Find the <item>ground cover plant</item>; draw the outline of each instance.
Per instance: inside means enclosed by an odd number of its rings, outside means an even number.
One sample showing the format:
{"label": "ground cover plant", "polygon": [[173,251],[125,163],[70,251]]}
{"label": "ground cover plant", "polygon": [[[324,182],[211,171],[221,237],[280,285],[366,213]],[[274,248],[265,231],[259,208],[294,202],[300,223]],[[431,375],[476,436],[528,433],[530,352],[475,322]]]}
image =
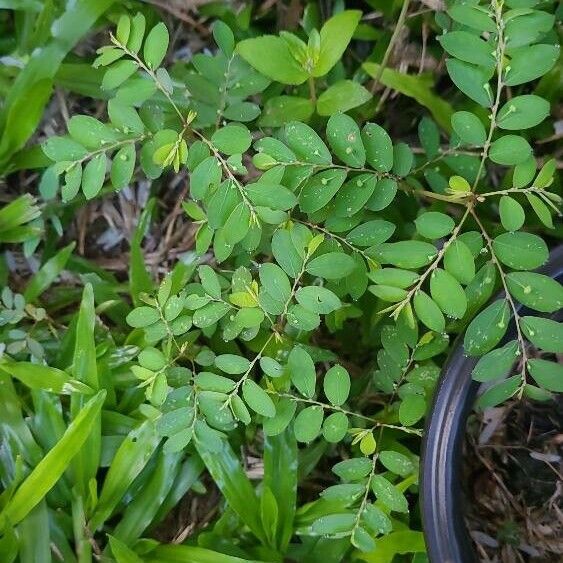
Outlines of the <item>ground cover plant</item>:
{"label": "ground cover plant", "polygon": [[[519,304],[541,314],[557,312],[563,301],[563,287],[538,271],[560,235],[557,135],[551,117],[560,75],[556,2],[527,0],[319,3],[209,3],[187,12],[181,3],[87,1],[2,3],[3,52],[0,160],[1,187],[0,340],[1,449],[0,550],[2,561],[232,562],[241,561],[426,561],[418,507],[419,440],[440,368],[458,335],[468,355],[481,357],[472,376],[488,385],[477,406],[486,409],[510,398],[549,401],[563,389],[563,370],[550,355],[563,352],[561,324],[520,311]],[[517,326],[517,339],[502,341],[512,318]],[[529,343],[545,353],[528,357]]]}

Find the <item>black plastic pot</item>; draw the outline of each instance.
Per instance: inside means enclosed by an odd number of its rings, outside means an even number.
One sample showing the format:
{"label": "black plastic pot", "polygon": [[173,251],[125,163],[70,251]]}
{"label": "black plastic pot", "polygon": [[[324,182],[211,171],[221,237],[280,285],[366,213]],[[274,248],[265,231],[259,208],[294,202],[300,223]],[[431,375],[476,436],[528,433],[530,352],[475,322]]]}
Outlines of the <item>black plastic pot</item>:
{"label": "black plastic pot", "polygon": [[[433,405],[428,417],[423,441],[420,482],[423,529],[429,558],[432,563],[466,563],[478,561],[465,524],[461,480],[462,454],[467,418],[472,409],[479,385],[471,380],[471,373],[478,359],[464,356],[463,340],[460,336],[455,345],[452,354],[444,367],[436,389]],[[552,251],[548,263],[539,271],[561,282],[563,278],[563,244]],[[506,341],[515,338],[515,327],[513,321],[507,332]]]}

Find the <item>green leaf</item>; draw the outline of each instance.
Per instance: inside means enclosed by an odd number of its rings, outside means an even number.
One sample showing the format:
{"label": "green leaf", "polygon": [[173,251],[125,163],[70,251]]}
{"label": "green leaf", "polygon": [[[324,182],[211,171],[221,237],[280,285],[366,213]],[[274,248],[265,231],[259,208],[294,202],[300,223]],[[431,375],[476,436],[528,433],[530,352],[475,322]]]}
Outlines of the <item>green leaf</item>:
{"label": "green leaf", "polygon": [[387,469],[400,476],[405,477],[414,472],[415,467],[412,461],[405,455],[395,451],[387,450],[380,452],[378,459],[385,467]]}
{"label": "green leaf", "polygon": [[488,82],[492,75],[492,69],[488,70],[457,59],[448,59],[446,62],[448,72],[453,82],[463,93],[483,107],[488,107],[492,106],[493,101],[490,87]]}
{"label": "green leaf", "polygon": [[454,4],[447,12],[453,20],[459,23],[481,32],[485,31],[492,32],[497,32],[496,24],[488,14],[486,8],[477,5],[461,4]]}
{"label": "green leaf", "polygon": [[110,173],[110,177],[113,187],[117,189],[121,189],[125,187],[130,183],[135,167],[136,155],[135,146],[132,144],[128,144],[121,148],[115,155],[113,159]]}
{"label": "green leaf", "polygon": [[342,440],[346,436],[349,425],[348,417],[342,412],[334,412],[327,417],[323,422],[322,431],[324,439],[330,443],[336,443]]}
{"label": "green leaf", "polygon": [[[26,35],[26,52],[37,49],[21,68],[7,84],[12,86],[3,91],[4,102],[0,114],[0,174],[5,173],[8,165],[13,155],[24,146],[36,129],[42,117],[44,109],[51,99],[53,80],[60,71],[64,60],[68,52],[72,51],[80,39],[94,27],[103,14],[112,6],[114,0],[94,0],[65,5],[63,9],[56,11],[56,34],[49,31],[54,12],[51,4],[39,3],[45,11],[38,17],[16,11],[16,17],[22,16],[28,21],[33,18],[34,32]],[[24,48],[21,42],[20,47]]]}
{"label": "green leaf", "polygon": [[260,115],[261,111],[260,107],[258,105],[251,102],[235,102],[227,107],[223,113],[223,116],[228,119],[233,121],[246,122],[252,121]]}
{"label": "green leaf", "polygon": [[469,284],[475,278],[475,261],[472,253],[468,246],[463,241],[458,238],[449,245],[444,254],[444,260],[443,262],[445,270],[449,273],[461,283],[465,285]]}
{"label": "green leaf", "polygon": [[408,288],[414,284],[419,279],[419,275],[416,273],[408,270],[404,270],[393,268],[383,268],[368,273],[369,278],[376,283],[404,289]]}
{"label": "green leaf", "polygon": [[153,324],[160,320],[160,314],[156,308],[145,306],[141,306],[132,310],[127,316],[126,320],[129,325],[135,328],[143,328]]}
{"label": "green leaf", "polygon": [[550,229],[554,229],[553,221],[550,210],[544,202],[537,196],[533,194],[527,193],[526,196],[531,206],[538,217],[543,224]]}
{"label": "green leaf", "polygon": [[108,534],[109,544],[113,555],[117,563],[142,563],[142,559],[131,549],[123,542],[119,540],[112,535]]}
{"label": "green leaf", "polygon": [[490,159],[497,164],[508,165],[514,165],[526,161],[532,154],[532,150],[528,142],[522,137],[515,135],[506,135],[499,138],[492,143],[490,148],[489,155]]}
{"label": "green leaf", "polygon": [[555,280],[545,275],[532,272],[513,272],[507,275],[507,284],[510,292],[520,303],[537,311],[550,313],[556,311],[563,306],[563,286]]}
{"label": "green leaf", "polygon": [[530,342],[538,348],[546,352],[553,353],[563,353],[563,324],[554,320],[538,317],[527,316],[520,319],[520,325],[523,332]]}
{"label": "green leaf", "polygon": [[315,392],[316,376],[316,371],[313,361],[308,353],[302,347],[296,346],[291,351],[288,357],[288,370],[293,384],[305,397],[312,398]]}
{"label": "green leaf", "polygon": [[484,355],[478,362],[472,372],[472,377],[475,381],[484,382],[499,379],[503,379],[511,370],[519,355],[519,349],[518,342],[513,340],[502,347],[491,351]]}
{"label": "green leaf", "polygon": [[310,311],[321,314],[328,314],[340,308],[342,305],[339,298],[331,291],[323,287],[315,286],[308,286],[298,289],[295,296],[298,303]]}
{"label": "green leaf", "polygon": [[229,58],[233,55],[235,45],[235,41],[233,33],[230,27],[221,20],[215,20],[212,30],[214,39],[221,50],[226,57]]}
{"label": "green leaf", "polygon": [[220,302],[218,303],[211,303],[199,309],[194,313],[193,320],[194,325],[200,328],[205,328],[214,324],[224,317],[231,308],[227,303]]}
{"label": "green leaf", "polygon": [[198,268],[198,274],[200,278],[201,283],[205,292],[210,296],[215,299],[221,299],[221,288],[220,283],[218,277],[216,273],[209,265],[203,265]]}
{"label": "green leaf", "polygon": [[282,552],[286,549],[293,535],[293,527],[297,498],[297,478],[298,453],[297,444],[293,432],[289,429],[276,437],[266,436],[264,440],[264,485],[270,489],[277,501],[278,509],[278,519],[276,531],[277,544]]}
{"label": "green leaf", "polygon": [[467,309],[467,299],[464,290],[456,279],[450,274],[443,269],[437,268],[430,276],[430,286],[431,296],[441,309],[447,316],[459,319],[463,317]]}
{"label": "green leaf", "polygon": [[426,403],[423,396],[416,394],[408,394],[402,401],[399,407],[399,422],[405,426],[412,426],[418,422],[424,415],[426,411]]}
{"label": "green leaf", "polygon": [[439,42],[447,53],[463,61],[487,68],[493,68],[496,62],[493,55],[494,47],[483,40],[476,34],[464,31],[452,31],[438,37]]}
{"label": "green leaf", "polygon": [[293,192],[283,186],[276,184],[269,184],[263,181],[255,183],[249,184],[244,188],[249,198],[255,205],[268,207],[277,210],[288,210],[295,206],[297,199]]}
{"label": "green leaf", "polygon": [[138,65],[135,61],[129,60],[122,60],[113,64],[105,73],[101,86],[103,90],[112,90],[118,87],[135,73],[138,69]]}
{"label": "green leaf", "polygon": [[314,104],[310,99],[293,96],[277,96],[268,99],[265,104],[259,122],[262,127],[279,127],[293,121],[308,121],[314,112]]}
{"label": "green leaf", "polygon": [[345,277],[355,269],[355,264],[352,258],[348,255],[341,252],[329,252],[311,260],[306,267],[306,271],[312,275],[328,279],[340,279]]}
{"label": "green leaf", "polygon": [[257,413],[270,418],[274,417],[276,413],[276,410],[271,398],[259,385],[252,380],[246,379],[242,386],[242,391],[244,399],[248,406]]}
{"label": "green leaf", "polygon": [[297,416],[294,422],[294,430],[295,436],[298,441],[308,443],[315,439],[320,433],[323,420],[323,409],[319,406],[315,405],[303,409]]}
{"label": "green leaf", "polygon": [[385,130],[377,124],[367,123],[363,129],[361,135],[365,147],[367,163],[379,172],[389,172],[393,165],[393,148],[391,140],[389,136]]}
{"label": "green leaf", "polygon": [[372,98],[371,93],[363,86],[357,82],[352,80],[340,80],[332,85],[319,96],[316,107],[319,115],[324,116],[329,116],[339,112],[346,112],[367,102]]}
{"label": "green leaf", "polygon": [[271,263],[265,263],[260,265],[259,272],[260,281],[266,291],[280,301],[285,302],[291,297],[291,285],[289,279],[283,270],[275,264]]}
{"label": "green leaf", "polygon": [[498,259],[504,264],[514,269],[523,270],[530,270],[535,269],[544,264],[547,260],[549,256],[549,251],[547,245],[542,238],[532,233],[520,232],[508,232],[497,236],[493,241],[493,250]]}
{"label": "green leaf", "polygon": [[250,147],[252,140],[249,130],[244,125],[228,125],[218,130],[211,136],[211,141],[218,150],[228,155],[240,154],[245,152]]}
{"label": "green leaf", "polygon": [[371,198],[376,187],[377,178],[372,174],[367,173],[360,174],[349,180],[339,190],[334,202],[334,212],[337,217],[351,217],[362,210]]}
{"label": "green leaf", "polygon": [[359,128],[354,120],[345,114],[338,113],[331,116],[327,124],[326,133],[329,144],[338,158],[347,165],[356,168],[362,168],[366,160],[366,155],[360,134]]}
{"label": "green leaf", "polygon": [[70,136],[78,143],[86,148],[94,150],[102,148],[103,144],[114,142],[118,140],[118,136],[115,131],[95,118],[87,115],[76,115],[70,119],[67,126]]}
{"label": "green leaf", "polygon": [[373,211],[379,211],[384,209],[390,205],[394,199],[398,188],[397,181],[391,178],[383,178],[377,182],[374,192],[366,206],[369,209]]}
{"label": "green leaf", "polygon": [[367,526],[376,534],[388,534],[392,529],[392,523],[388,516],[380,509],[371,504],[367,504],[362,515],[362,519]]}
{"label": "green leaf", "polygon": [[337,169],[330,169],[318,173],[311,177],[304,186],[299,197],[300,207],[303,212],[308,213],[313,213],[321,209],[331,201],[346,179],[347,174],[345,170]]}
{"label": "green leaf", "polygon": [[345,237],[348,242],[360,247],[365,247],[377,245],[382,243],[389,239],[393,234],[395,230],[395,225],[391,222],[379,219],[375,219],[361,224],[350,231]]}
{"label": "green leaf", "polygon": [[68,467],[73,458],[80,450],[87,439],[105,400],[106,392],[102,390],[86,403],[65,431],[62,437],[56,444],[40,461],[20,485],[0,513],[0,529],[5,529],[7,524],[14,525],[21,521],[39,503],[58,481]]}
{"label": "green leaf", "polygon": [[341,366],[337,365],[330,368],[325,375],[323,383],[324,394],[332,405],[339,406],[346,402],[347,399],[350,392],[350,378],[346,369]]}
{"label": "green leaf", "polygon": [[525,212],[521,205],[514,199],[507,195],[503,195],[500,200],[499,207],[501,222],[504,228],[508,231],[515,231],[519,229],[523,226],[525,219]]}
{"label": "green leaf", "polygon": [[130,431],[121,444],[113,458],[105,479],[95,511],[90,521],[90,525],[94,531],[99,528],[111,515],[124,496],[135,479],[144,468],[158,445],[160,439],[152,422],[146,421]]}
{"label": "green leaf", "polygon": [[244,239],[248,232],[250,227],[250,210],[248,205],[241,201],[233,210],[227,219],[224,225],[225,241],[230,244],[234,245]]}
{"label": "green leaf", "polygon": [[431,330],[440,333],[444,331],[445,325],[445,319],[439,307],[424,291],[420,290],[415,293],[413,303],[416,314],[420,321]]}
{"label": "green leaf", "polygon": [[209,186],[219,184],[221,180],[221,166],[219,162],[214,156],[211,156],[206,158],[196,166],[191,175],[190,180],[190,193],[194,200],[200,200],[204,198],[209,190]]}
{"label": "green leaf", "polygon": [[342,534],[350,531],[354,526],[356,518],[355,514],[349,513],[335,513],[323,516],[313,522],[312,527],[313,532],[319,535]]}
{"label": "green leaf", "polygon": [[540,359],[530,359],[528,362],[528,368],[533,378],[538,385],[550,391],[556,392],[558,393],[563,392],[563,365],[558,363]]}
{"label": "green leaf", "polygon": [[453,129],[460,139],[462,141],[466,144],[477,146],[481,146],[485,144],[487,134],[483,125],[479,118],[473,113],[466,111],[458,111],[452,115],[451,121]]}
{"label": "green leaf", "polygon": [[274,359],[264,356],[260,358],[260,365],[265,374],[269,376],[275,378],[280,377],[284,374],[284,369],[282,365]]}
{"label": "green leaf", "polygon": [[56,368],[44,365],[35,364],[28,362],[14,362],[4,360],[0,362],[0,369],[19,380],[31,389],[44,390],[52,393],[63,394],[80,393],[89,394],[93,394],[93,389],[80,381],[73,379],[65,372]]}
{"label": "green leaf", "polygon": [[393,167],[393,172],[399,176],[407,176],[412,168],[414,161],[414,155],[409,146],[405,143],[399,143],[393,146],[393,158],[394,162]]}
{"label": "green leaf", "polygon": [[437,253],[436,247],[429,243],[421,241],[401,241],[394,243],[384,243],[375,248],[375,258],[382,262],[391,264],[400,268],[411,269],[419,268],[428,264],[434,259]]}
{"label": "green leaf", "polygon": [[140,50],[145,33],[146,22],[145,18],[142,13],[137,13],[130,21],[130,30],[128,39],[127,44],[127,48],[132,52],[136,53]]}
{"label": "green leaf", "polygon": [[320,50],[318,58],[314,65],[312,72],[313,76],[318,77],[323,76],[329,72],[332,68],[341,58],[348,45],[361,18],[362,12],[358,10],[348,10],[339,13],[329,19],[323,26],[320,31]]}
{"label": "green leaf", "polygon": [[276,404],[276,413],[275,417],[266,419],[263,424],[263,430],[266,436],[271,436],[278,435],[286,429],[292,419],[297,407],[297,403],[289,398],[283,398]]}
{"label": "green leaf", "polygon": [[424,116],[420,121],[418,125],[418,135],[422,146],[428,158],[431,159],[438,155],[440,148],[440,132],[434,121],[426,116]]}
{"label": "green leaf", "polygon": [[514,395],[518,389],[521,382],[521,378],[520,375],[515,375],[489,388],[478,398],[476,406],[481,409],[491,408],[505,401]]}
{"label": "green leaf", "polygon": [[144,60],[149,68],[154,70],[159,67],[165,57],[169,42],[169,33],[164,23],[160,22],[151,29],[146,38],[143,49]]}
{"label": "green leaf", "polygon": [[365,553],[372,552],[376,547],[376,542],[366,530],[360,526],[353,528],[351,538],[351,542],[353,546],[357,547],[360,551]]}
{"label": "green leaf", "polygon": [[[408,75],[390,68],[385,68],[381,74],[380,79],[381,84],[414,99],[419,104],[427,108],[431,113],[437,124],[444,130],[449,131],[451,126],[450,121],[453,110],[450,104],[442,98],[434,93],[433,89],[434,81],[432,75]],[[363,64],[363,68],[371,77],[375,78],[380,73],[380,65],[375,63],[368,62]]]}
{"label": "green leaf", "polygon": [[449,216],[439,212],[433,212],[431,211],[420,214],[415,221],[416,228],[419,234],[426,238],[433,240],[441,238],[445,236],[451,232],[455,226],[454,220]]}
{"label": "green leaf", "polygon": [[500,128],[508,130],[515,130],[531,128],[542,122],[549,114],[550,110],[550,106],[548,101],[536,95],[521,95],[513,98],[506,103],[499,111],[497,117],[497,123]]}
{"label": "green leaf", "polygon": [[293,242],[291,235],[289,231],[280,229],[275,232],[272,238],[272,252],[276,261],[290,277],[296,278],[300,273],[303,262],[303,258],[298,252]]}
{"label": "green leaf", "polygon": [[82,178],[82,190],[87,200],[94,198],[100,191],[104,183],[106,171],[107,161],[106,155],[103,153],[93,157],[85,166]]}
{"label": "green leaf", "polygon": [[513,180],[513,186],[519,188],[524,187],[532,181],[536,171],[536,162],[533,156],[531,156],[521,163],[517,164],[514,169]]}
{"label": "green leaf", "polygon": [[402,493],[382,475],[376,475],[372,477],[371,485],[372,489],[378,500],[380,502],[390,510],[395,512],[408,513],[409,511],[408,502]]}
{"label": "green leaf", "polygon": [[518,49],[513,49],[511,53],[512,57],[510,63],[510,68],[506,70],[506,75],[504,81],[507,86],[514,86],[529,82],[544,75],[554,66],[558,59],[559,55],[559,45],[537,44]]}
{"label": "green leaf", "polygon": [[332,164],[332,159],[330,152],[318,134],[310,127],[304,123],[296,122],[290,122],[284,129],[283,133],[285,142],[298,158],[303,161],[314,164]]}
{"label": "green leaf", "polygon": [[215,357],[215,365],[222,371],[232,375],[245,373],[251,366],[250,361],[244,357],[232,354],[222,354]]}
{"label": "green leaf", "polygon": [[506,332],[510,318],[510,311],[507,303],[505,299],[499,299],[487,307],[474,318],[469,325],[466,331],[464,339],[464,346],[466,353],[472,356],[479,356],[484,354],[496,346],[500,341]]}
{"label": "green leaf", "polygon": [[50,287],[64,269],[68,260],[70,257],[75,246],[74,242],[62,249],[56,254],[42,265],[38,272],[34,274],[30,281],[28,282],[23,294],[26,302],[33,302],[46,290]]}
{"label": "green leaf", "polygon": [[220,439],[220,451],[215,451],[207,440],[196,439],[195,444],[198,452],[205,464],[215,483],[221,491],[230,507],[250,529],[257,538],[265,542],[264,532],[262,528],[259,503],[253,487],[244,470],[239,460],[226,440]]}
{"label": "green leaf", "polygon": [[337,463],[332,469],[333,472],[342,479],[346,481],[350,481],[359,480],[366,476],[371,472],[372,466],[372,461],[367,458],[350,458]]}
{"label": "green leaf", "polygon": [[[302,83],[307,79],[308,75],[302,67],[291,54],[287,43],[279,37],[270,35],[266,35],[256,38],[243,40],[237,45],[236,50],[250,65],[269,78],[283,84],[298,85]],[[267,52],[267,56],[263,55]]]}

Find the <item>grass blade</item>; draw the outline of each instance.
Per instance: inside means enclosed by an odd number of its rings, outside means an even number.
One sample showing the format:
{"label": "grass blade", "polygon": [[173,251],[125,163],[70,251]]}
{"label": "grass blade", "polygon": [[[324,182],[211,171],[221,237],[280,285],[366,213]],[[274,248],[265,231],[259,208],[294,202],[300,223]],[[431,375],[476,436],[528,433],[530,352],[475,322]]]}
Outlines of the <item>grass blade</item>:
{"label": "grass blade", "polygon": [[24,297],[27,302],[31,302],[38,298],[56,279],[64,268],[75,246],[74,242],[62,249],[45,263],[31,279],[27,285],[24,292]]}
{"label": "grass blade", "polygon": [[106,476],[96,509],[90,521],[90,528],[94,530],[100,527],[111,514],[137,476],[145,466],[160,441],[152,422],[146,421],[129,433],[117,451]]}
{"label": "grass blade", "polygon": [[277,546],[282,553],[286,550],[293,533],[293,522],[295,513],[297,496],[297,483],[298,453],[296,440],[292,429],[288,428],[281,434],[274,436],[265,436],[264,443],[264,485],[272,491],[277,502],[278,509]]}
{"label": "grass blade", "polygon": [[252,484],[246,475],[240,462],[228,442],[224,439],[222,449],[218,452],[208,448],[207,444],[201,440],[195,440],[195,445],[209,472],[231,507],[261,542],[267,544],[261,521],[260,506]]}
{"label": "grass blade", "polygon": [[62,438],[45,456],[36,466],[18,488],[10,500],[0,514],[0,529],[4,529],[8,522],[15,525],[24,519],[29,513],[45,496],[52,488],[61,476],[74,457],[83,446],[91,431],[105,399],[106,391],[100,391],[86,404],[75,419],[71,422]]}

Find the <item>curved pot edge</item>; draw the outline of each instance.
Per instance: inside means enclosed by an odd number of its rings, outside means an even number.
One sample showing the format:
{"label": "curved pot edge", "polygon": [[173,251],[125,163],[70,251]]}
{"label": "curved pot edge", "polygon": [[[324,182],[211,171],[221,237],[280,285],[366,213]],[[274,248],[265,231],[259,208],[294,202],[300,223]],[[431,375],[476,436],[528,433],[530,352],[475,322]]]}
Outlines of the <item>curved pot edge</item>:
{"label": "curved pot edge", "polygon": [[[420,471],[421,516],[428,555],[431,563],[469,563],[477,560],[465,523],[460,483],[461,479],[462,451],[467,418],[472,408],[479,385],[471,379],[471,372],[478,359],[463,356],[463,333],[455,341],[453,351],[443,369],[436,389],[432,406],[428,416],[423,438]],[[563,277],[563,245],[559,245],[551,253],[547,264],[538,271],[544,274],[559,279]],[[513,323],[508,333],[515,330]],[[493,300],[504,294],[500,292]]]}

